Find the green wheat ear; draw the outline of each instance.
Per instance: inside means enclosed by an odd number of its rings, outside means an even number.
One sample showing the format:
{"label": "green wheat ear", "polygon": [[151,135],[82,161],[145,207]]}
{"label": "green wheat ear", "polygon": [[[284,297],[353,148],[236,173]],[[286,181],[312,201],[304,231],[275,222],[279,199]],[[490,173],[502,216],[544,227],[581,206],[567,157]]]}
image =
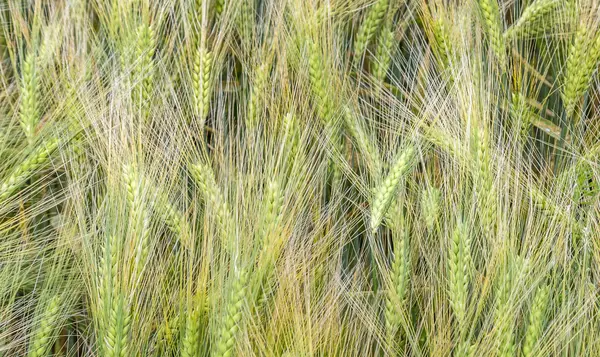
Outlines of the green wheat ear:
{"label": "green wheat ear", "polygon": [[506,39],[523,36],[525,37],[534,35],[539,33],[543,33],[546,29],[551,28],[554,24],[554,19],[548,18],[555,10],[561,4],[562,0],[536,0],[530,5],[526,7],[521,16],[504,34]]}
{"label": "green wheat ear", "polygon": [[32,145],[35,139],[37,126],[40,120],[40,113],[39,104],[40,98],[37,68],[37,56],[34,51],[30,51],[27,55],[22,67],[20,113],[20,123],[23,130],[30,145]]}
{"label": "green wheat ear", "polygon": [[396,194],[401,180],[409,171],[412,166],[416,150],[412,145],[399,152],[387,176],[382,180],[380,184],[376,186],[373,192],[371,210],[371,218],[370,227],[372,232],[375,233],[379,227],[384,217]]}
{"label": "green wheat ear", "polygon": [[522,356],[527,357],[534,356],[534,350],[543,333],[544,326],[546,322],[546,312],[548,304],[550,292],[550,288],[547,284],[543,284],[537,288],[531,307],[528,320],[528,324],[522,349]]}
{"label": "green wheat ear", "polygon": [[268,82],[270,69],[270,62],[267,60],[258,66],[254,74],[248,105],[248,112],[246,120],[246,124],[248,128],[255,128],[259,121],[259,116],[263,113],[259,113],[262,107],[261,105],[265,95],[265,90]]}
{"label": "green wheat ear", "polygon": [[459,222],[453,232],[450,242],[450,246],[448,252],[448,272],[449,294],[450,304],[456,320],[458,331],[464,331],[466,324],[466,316],[471,280],[471,272],[472,256],[471,252],[472,238],[471,234],[464,223]]}
{"label": "green wheat ear", "polygon": [[564,77],[564,83],[562,95],[565,111],[567,117],[577,122],[576,118],[573,118],[578,103],[589,87],[593,74],[600,59],[600,32],[596,34],[590,32],[586,23],[581,23],[570,47],[565,68],[566,73]]}
{"label": "green wheat ear", "polygon": [[497,0],[478,0],[479,6],[485,27],[486,32],[493,52],[501,68],[505,68],[507,61],[506,49],[504,41],[502,24],[500,11]]}
{"label": "green wheat ear", "polygon": [[385,14],[388,9],[388,4],[389,0],[377,0],[369,9],[365,17],[358,30],[354,43],[354,60],[357,65],[362,60],[362,56],[366,49],[370,41],[377,31],[384,18]]}
{"label": "green wheat ear", "polygon": [[437,220],[440,212],[441,194],[440,190],[435,187],[431,186],[424,189],[422,193],[421,200],[421,208],[422,214],[426,224],[427,229],[432,231]]}
{"label": "green wheat ear", "polygon": [[200,46],[196,52],[192,75],[194,95],[194,104],[195,114],[199,120],[198,127],[203,129],[209,110],[210,100],[212,88],[213,54],[202,46]]}
{"label": "green wheat ear", "polygon": [[50,156],[59,146],[59,138],[52,138],[42,143],[19,164],[15,167],[11,173],[0,186],[0,202],[7,200],[16,190],[20,188],[31,175],[47,162]]}
{"label": "green wheat ear", "polygon": [[58,295],[54,295],[48,302],[45,308],[40,315],[40,323],[33,334],[30,343],[29,351],[27,357],[43,357],[47,355],[56,336],[53,335],[57,327],[57,324],[61,308],[61,297]]}
{"label": "green wheat ear", "polygon": [[150,106],[150,99],[153,91],[154,73],[154,65],[153,58],[155,50],[155,45],[154,32],[151,26],[143,24],[139,26],[136,33],[137,39],[135,57],[137,63],[133,72],[134,83],[136,83],[135,98],[139,104],[144,120],[147,120],[150,114],[149,108]]}
{"label": "green wheat ear", "polygon": [[377,44],[373,59],[371,63],[372,73],[376,80],[382,82],[385,78],[390,67],[394,52],[394,44],[395,29],[392,16],[387,16],[382,26],[381,32],[377,39]]}
{"label": "green wheat ear", "polygon": [[393,348],[396,331],[400,328],[401,320],[401,315],[403,311],[404,305],[409,283],[410,275],[409,235],[405,228],[401,225],[391,230],[394,238],[394,253],[392,259],[390,275],[390,285],[388,289],[385,304],[385,315],[386,331],[388,335],[388,342]]}
{"label": "green wheat ear", "polygon": [[246,271],[241,271],[236,273],[235,279],[232,287],[231,294],[226,306],[225,315],[220,327],[217,340],[214,349],[213,355],[217,357],[228,357],[235,354],[236,337],[240,327],[239,325],[242,319],[243,307],[245,300],[247,286],[248,274]]}

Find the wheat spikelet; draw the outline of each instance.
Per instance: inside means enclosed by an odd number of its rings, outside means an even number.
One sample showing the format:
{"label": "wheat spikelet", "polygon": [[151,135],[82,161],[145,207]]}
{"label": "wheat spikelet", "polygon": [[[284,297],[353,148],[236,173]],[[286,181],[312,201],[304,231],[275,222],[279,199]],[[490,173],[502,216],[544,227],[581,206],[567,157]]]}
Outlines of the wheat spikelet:
{"label": "wheat spikelet", "polygon": [[292,166],[295,160],[297,155],[300,142],[300,135],[297,121],[294,114],[292,112],[288,112],[284,117],[283,122],[284,126],[283,133],[285,140],[284,146],[287,153],[287,161],[289,166]]}
{"label": "wheat spikelet", "polygon": [[20,123],[23,130],[30,145],[32,145],[36,135],[36,129],[40,119],[40,113],[39,104],[40,98],[37,68],[37,55],[31,50],[27,55],[22,67],[20,111]]}
{"label": "wheat spikelet", "polygon": [[396,194],[400,181],[408,172],[412,165],[412,162],[416,151],[413,146],[409,146],[398,154],[388,174],[385,178],[373,191],[371,210],[371,217],[370,228],[374,234],[377,230]]}
{"label": "wheat spikelet", "polygon": [[491,169],[491,159],[489,151],[490,146],[489,139],[489,134],[486,126],[484,125],[479,128],[477,135],[477,169],[476,173],[479,190],[479,193],[482,197],[482,206],[484,207],[482,217],[484,228],[488,237],[492,237],[494,233],[497,210],[496,192],[493,183],[493,179]]}
{"label": "wheat spikelet", "polygon": [[239,10],[237,21],[238,33],[241,39],[243,47],[249,48],[254,35],[255,17],[255,0],[239,0],[238,4]]}
{"label": "wheat spikelet", "polygon": [[190,307],[190,309],[186,319],[185,329],[182,344],[181,353],[181,357],[193,357],[198,355],[200,345],[199,341],[200,337],[200,324],[201,322],[200,317],[202,310],[201,306]]}
{"label": "wheat spikelet", "polygon": [[522,349],[522,357],[529,357],[534,355],[534,349],[543,332],[545,321],[545,317],[549,296],[550,290],[548,285],[544,284],[537,288],[530,310],[528,322],[529,323],[526,331]]}
{"label": "wheat spikelet", "polygon": [[500,357],[507,357],[514,356],[516,351],[514,331],[514,313],[512,304],[511,296],[516,279],[514,278],[523,271],[520,270],[524,268],[522,260],[510,253],[508,262],[500,272],[497,281],[494,316],[496,321],[495,325],[497,334],[497,355]]}
{"label": "wheat spikelet", "polygon": [[526,101],[526,97],[522,93],[516,92],[511,93],[511,106],[510,108],[512,116],[515,119],[516,123],[519,127],[519,139],[523,142],[528,138],[530,129],[532,125],[532,121],[535,114],[528,107]]}
{"label": "wheat spikelet", "polygon": [[323,67],[323,58],[321,54],[321,50],[315,41],[309,43],[309,77],[319,115],[325,124],[326,128],[333,133],[334,131],[332,118],[333,106],[329,94],[328,95],[327,81]]}
{"label": "wheat spikelet", "polygon": [[449,56],[452,52],[452,48],[447,27],[444,18],[439,18],[433,19],[433,33],[436,40],[436,45],[437,53],[440,59],[440,63],[442,64],[443,68],[447,68],[449,65]]}
{"label": "wheat spikelet", "polygon": [[277,179],[273,179],[269,181],[263,200],[264,206],[264,214],[263,212],[259,232],[260,232],[261,246],[269,245],[265,241],[281,221],[283,212],[283,192]]}
{"label": "wheat spikelet", "polygon": [[52,344],[55,337],[53,334],[56,329],[61,306],[61,299],[59,295],[54,295],[48,301],[40,317],[40,322],[32,336],[29,347],[28,357],[42,357],[46,356]]}
{"label": "wheat spikelet", "polygon": [[354,44],[354,59],[356,64],[359,64],[366,49],[371,39],[375,34],[384,18],[386,12],[388,8],[388,0],[377,0],[369,9],[357,32]]}

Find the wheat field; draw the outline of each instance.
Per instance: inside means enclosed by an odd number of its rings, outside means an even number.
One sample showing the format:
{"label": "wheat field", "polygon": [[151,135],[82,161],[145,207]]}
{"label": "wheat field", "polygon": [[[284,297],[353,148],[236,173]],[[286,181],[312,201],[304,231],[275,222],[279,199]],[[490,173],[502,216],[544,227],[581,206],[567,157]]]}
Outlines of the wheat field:
{"label": "wheat field", "polygon": [[0,357],[259,356],[292,357],[400,356],[465,357],[600,356],[600,0],[0,0]]}

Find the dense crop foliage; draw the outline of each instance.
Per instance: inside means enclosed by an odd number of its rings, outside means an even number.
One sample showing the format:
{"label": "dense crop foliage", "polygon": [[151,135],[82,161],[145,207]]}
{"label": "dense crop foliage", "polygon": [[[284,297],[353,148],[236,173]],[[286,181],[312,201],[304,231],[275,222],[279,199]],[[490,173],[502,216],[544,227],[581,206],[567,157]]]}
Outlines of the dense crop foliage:
{"label": "dense crop foliage", "polygon": [[107,357],[145,356],[457,356],[600,356],[600,75],[600,2],[593,0],[0,0],[0,357],[90,356]]}

